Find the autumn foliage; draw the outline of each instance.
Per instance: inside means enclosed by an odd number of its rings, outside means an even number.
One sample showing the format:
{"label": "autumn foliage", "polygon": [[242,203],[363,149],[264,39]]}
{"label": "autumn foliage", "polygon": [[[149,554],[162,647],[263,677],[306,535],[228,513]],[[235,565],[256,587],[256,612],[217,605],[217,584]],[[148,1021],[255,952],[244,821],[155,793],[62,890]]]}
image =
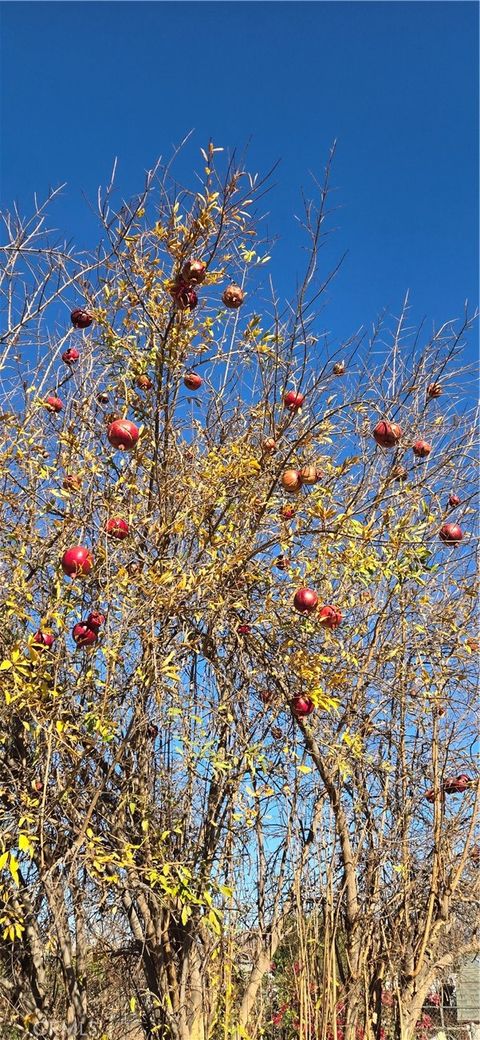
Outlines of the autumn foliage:
{"label": "autumn foliage", "polygon": [[202,155],[202,185],[179,191],[169,167],[152,170],[139,197],[115,212],[112,183],[99,197],[100,244],[91,257],[76,253],[51,235],[43,206],[27,221],[6,214],[1,283],[6,324],[2,334],[0,713],[0,1014],[8,1037],[195,1040],[284,1036],[306,1040],[408,1040],[419,1035],[426,996],[457,955],[474,949],[476,771],[471,752],[475,695],[475,416],[463,349],[474,315],[427,330],[410,328],[408,306],[339,344],[323,330],[319,305],[334,274],[323,269],[319,250],[328,228],[330,160],[318,199],[305,207],[307,266],[296,295],[285,304],[274,293],[275,253],[261,237],[261,203],[268,184],[209,148]]}

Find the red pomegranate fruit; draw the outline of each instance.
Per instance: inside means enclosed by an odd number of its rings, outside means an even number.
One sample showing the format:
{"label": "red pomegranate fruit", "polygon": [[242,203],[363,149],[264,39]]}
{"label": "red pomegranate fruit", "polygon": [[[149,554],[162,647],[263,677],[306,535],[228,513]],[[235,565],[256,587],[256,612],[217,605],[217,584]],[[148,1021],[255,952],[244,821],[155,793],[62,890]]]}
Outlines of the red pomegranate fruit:
{"label": "red pomegranate fruit", "polygon": [[463,540],[463,532],[459,525],[454,523],[447,523],[440,528],[439,537],[442,542],[447,545],[457,545]]}
{"label": "red pomegranate fruit", "polygon": [[108,426],[107,436],[109,441],[113,447],[122,450],[132,450],[137,443],[139,435],[139,431],[136,425],[128,419],[116,419]]}
{"label": "red pomegranate fruit", "polygon": [[47,397],[45,404],[47,409],[48,410],[53,413],[59,413],[63,408],[63,403],[59,396],[51,395]]}
{"label": "red pomegranate fruit", "polygon": [[184,384],[188,389],[193,391],[198,389],[203,385],[203,380],[199,374],[194,372],[189,372],[185,374],[185,375],[183,380]]}
{"label": "red pomegranate fruit", "polygon": [[105,622],[106,619],[104,614],[94,609],[88,616],[86,620],[87,625],[94,630],[98,630]]}
{"label": "red pomegranate fruit", "polygon": [[184,265],[182,269],[182,278],[185,283],[190,284],[201,284],[205,278],[207,270],[207,266],[205,262],[197,259],[189,259]]}
{"label": "red pomegranate fruit", "polygon": [[86,621],[76,623],[72,630],[72,637],[79,648],[80,647],[88,647],[93,645],[97,642],[98,634],[96,630],[88,625]]}
{"label": "red pomegranate fruit", "polygon": [[413,444],[412,449],[415,456],[423,459],[428,457],[432,450],[432,446],[427,442],[423,440],[418,440]]}
{"label": "red pomegranate fruit", "polygon": [[93,322],[93,318],[89,312],[81,308],[76,308],[71,313],[71,321],[73,326],[78,329],[84,329],[90,326]]}
{"label": "red pomegranate fruit", "polygon": [[198,305],[198,296],[194,289],[186,283],[182,281],[172,284],[169,290],[176,306],[180,310],[192,310]]}
{"label": "red pomegranate fruit", "polygon": [[317,467],[313,465],[308,465],[303,467],[300,471],[301,478],[303,483],[310,485],[317,483],[321,479],[322,475],[321,471]]}
{"label": "red pomegranate fruit", "polygon": [[251,633],[251,627],[249,624],[245,623],[239,625],[236,630],[238,635],[247,635]]}
{"label": "red pomegranate fruit", "polygon": [[385,420],[380,420],[373,430],[373,437],[378,445],[385,448],[391,448],[396,446],[400,440],[403,432],[401,427],[396,423]]}
{"label": "red pomegranate fruit", "polygon": [[454,508],[461,504],[461,500],[459,496],[455,493],[451,493],[448,500],[448,505],[452,508]]}
{"label": "red pomegranate fruit", "polygon": [[87,576],[93,566],[93,559],[91,551],[87,548],[83,546],[73,546],[64,552],[61,562],[64,573],[71,578]]}
{"label": "red pomegranate fruit", "polygon": [[271,455],[275,453],[277,449],[276,441],[271,437],[267,437],[263,442],[263,450],[265,454],[269,454]]}
{"label": "red pomegranate fruit", "polygon": [[303,481],[301,473],[299,470],[289,469],[284,471],[281,477],[281,484],[285,491],[292,494],[296,493],[301,489]]}
{"label": "red pomegranate fruit", "polygon": [[284,405],[287,410],[291,412],[295,412],[299,410],[302,406],[305,399],[305,395],[292,390],[285,393],[283,400]]}
{"label": "red pomegranate fruit", "polygon": [[42,630],[40,630],[35,633],[32,640],[32,643],[36,650],[40,650],[49,649],[52,647],[55,640],[55,636],[51,633],[46,632]]}
{"label": "red pomegranate fruit", "polygon": [[315,708],[313,701],[308,696],[302,695],[296,695],[291,702],[291,709],[296,718],[304,718],[311,714]]}
{"label": "red pomegranate fruit", "polygon": [[72,365],[79,359],[80,355],[79,351],[74,347],[70,347],[64,351],[61,356],[62,357],[62,361],[68,365]]}
{"label": "red pomegranate fruit", "polygon": [[471,783],[470,778],[465,774],[461,774],[455,778],[446,778],[443,786],[446,794],[463,793]]}
{"label": "red pomegranate fruit", "polygon": [[244,294],[241,288],[237,284],[233,283],[225,289],[222,295],[222,301],[227,308],[234,309],[238,309],[242,304],[244,300]]}
{"label": "red pomegranate fruit", "polygon": [[295,515],[295,508],[291,505],[286,504],[281,507],[280,514],[281,518],[288,521],[292,519]]}
{"label": "red pomegranate fruit", "polygon": [[122,517],[113,517],[107,521],[105,529],[107,534],[116,539],[122,540],[128,537],[130,530],[129,525]]}
{"label": "red pomegranate fruit", "polygon": [[287,556],[283,555],[279,555],[275,561],[275,565],[277,569],[284,571],[288,570],[290,566],[290,560]]}
{"label": "red pomegranate fruit", "polygon": [[337,608],[330,605],[323,605],[318,612],[319,619],[323,627],[333,630],[341,624],[342,620],[342,612]]}
{"label": "red pomegranate fruit", "polygon": [[313,613],[318,604],[318,596],[316,592],[310,588],[302,587],[295,594],[293,602],[295,609],[299,612],[307,615]]}
{"label": "red pomegranate fruit", "polygon": [[147,374],[143,373],[138,376],[135,381],[136,388],[146,391],[153,390],[153,383]]}

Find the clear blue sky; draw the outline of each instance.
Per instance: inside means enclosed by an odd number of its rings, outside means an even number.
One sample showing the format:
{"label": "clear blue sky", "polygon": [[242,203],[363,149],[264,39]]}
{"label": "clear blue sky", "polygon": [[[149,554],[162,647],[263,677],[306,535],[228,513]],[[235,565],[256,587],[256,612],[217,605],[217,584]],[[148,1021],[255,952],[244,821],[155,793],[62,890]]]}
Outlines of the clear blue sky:
{"label": "clear blue sky", "polygon": [[328,259],[349,249],[346,265],[332,288],[325,323],[339,336],[372,321],[385,304],[397,311],[406,288],[412,289],[413,317],[443,320],[461,313],[464,298],[477,301],[477,151],[477,85],[478,7],[474,2],[243,3],[38,3],[3,3],[1,38],[2,159],[0,188],[3,206],[15,198],[25,210],[35,189],[42,195],[50,184],[68,181],[68,193],[55,212],[57,225],[83,245],[94,240],[95,227],[81,194],[94,198],[98,184],[106,182],[115,154],[119,159],[119,185],[123,196],[134,192],[159,153],[167,157],[188,131],[194,129],[178,171],[200,167],[198,150],[209,138],[226,147],[249,145],[249,168],[263,172],[280,158],[275,191],[268,197],[269,228],[280,235],[271,270],[283,294],[294,281],[301,259],[293,213],[300,211],[299,189],[310,190],[309,171],[321,171],[333,138],[339,139],[333,181],[340,210],[335,216],[339,231]]}

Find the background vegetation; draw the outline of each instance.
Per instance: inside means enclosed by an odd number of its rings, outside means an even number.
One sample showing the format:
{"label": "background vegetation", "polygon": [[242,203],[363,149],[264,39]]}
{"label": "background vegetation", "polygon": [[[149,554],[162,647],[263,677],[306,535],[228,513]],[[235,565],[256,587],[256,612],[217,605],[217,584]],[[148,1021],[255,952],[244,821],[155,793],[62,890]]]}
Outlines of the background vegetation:
{"label": "background vegetation", "polygon": [[[474,828],[478,789],[473,759],[475,678],[474,565],[475,413],[462,350],[475,314],[430,329],[410,327],[408,303],[340,344],[324,327],[321,306],[335,270],[323,270],[321,248],[330,230],[330,157],[322,184],[304,210],[305,272],[288,304],[275,296],[275,260],[261,220],[269,179],[253,176],[210,144],[192,187],[178,188],[171,166],[155,168],[138,197],[114,211],[111,185],[98,196],[100,239],[94,256],[79,255],[48,228],[48,199],[27,219],[6,213],[2,271],[1,566],[0,998],[4,1037],[196,1040],[284,1036],[323,1040],[406,1040],[429,1033],[424,1003],[461,954],[477,949],[474,919],[479,854]],[[89,573],[66,575],[64,553],[77,545],[91,551]],[[312,611],[295,610],[294,594],[308,587],[319,597]],[[112,424],[127,419],[127,451],[115,448]]]}

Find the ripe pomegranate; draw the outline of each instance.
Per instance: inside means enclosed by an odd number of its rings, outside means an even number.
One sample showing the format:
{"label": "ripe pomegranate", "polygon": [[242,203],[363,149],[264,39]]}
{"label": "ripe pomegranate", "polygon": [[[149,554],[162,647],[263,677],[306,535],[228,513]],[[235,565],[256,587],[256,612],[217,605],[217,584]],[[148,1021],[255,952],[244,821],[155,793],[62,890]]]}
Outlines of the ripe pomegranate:
{"label": "ripe pomegranate", "polygon": [[77,646],[84,647],[92,646],[97,642],[98,634],[96,630],[90,627],[86,621],[76,623],[72,630],[72,636]]}
{"label": "ripe pomegranate", "polygon": [[295,609],[301,613],[308,614],[312,613],[316,608],[318,604],[318,595],[314,590],[304,587],[297,590],[293,601]]}
{"label": "ripe pomegranate", "polygon": [[439,537],[445,545],[457,545],[463,538],[463,532],[458,524],[448,523],[443,525],[439,532]]}
{"label": "ripe pomegranate", "polygon": [[402,481],[408,478],[408,474],[407,470],[403,465],[398,465],[391,468],[390,474],[390,478],[396,481]]}
{"label": "ripe pomegranate", "polygon": [[454,508],[460,505],[461,501],[460,497],[455,493],[452,492],[449,497],[448,501],[448,505],[452,508]]}
{"label": "ripe pomegranate", "polygon": [[443,392],[441,385],[437,382],[431,382],[427,387],[427,396],[430,398],[437,398],[441,396]]}
{"label": "ripe pomegranate", "polygon": [[108,426],[107,436],[110,443],[116,448],[122,450],[130,450],[134,447],[138,440],[139,435],[139,431],[135,424],[129,420],[125,419],[116,419]]}
{"label": "ripe pomegranate", "polygon": [[87,575],[91,571],[93,564],[93,559],[91,551],[87,548],[82,546],[73,546],[64,552],[61,562],[64,573],[68,576],[73,578]]}
{"label": "ripe pomegranate", "polygon": [[412,449],[415,456],[421,458],[427,458],[430,453],[431,453],[432,447],[429,443],[423,440],[418,440],[413,444]]}
{"label": "ripe pomegranate", "polygon": [[222,300],[225,306],[231,309],[238,309],[242,304],[244,300],[244,294],[241,288],[237,284],[233,283],[225,289],[222,295]]}
{"label": "ripe pomegranate", "polygon": [[279,555],[275,561],[275,566],[280,570],[284,571],[289,569],[290,565],[290,561],[288,557],[284,555]]}
{"label": "ripe pomegranate", "polygon": [[283,401],[285,408],[291,412],[295,412],[300,409],[305,399],[305,395],[292,390],[287,392],[284,396]]}
{"label": "ripe pomegranate", "polygon": [[342,620],[342,612],[337,608],[330,605],[325,605],[320,608],[318,615],[323,627],[333,630],[341,624]]}
{"label": "ripe pomegranate", "polygon": [[288,521],[292,519],[295,515],[295,508],[291,505],[286,504],[281,507],[280,514],[281,518]]}
{"label": "ripe pomegranate", "polygon": [[63,488],[66,490],[75,492],[81,490],[82,483],[81,479],[78,475],[72,474],[68,474],[64,476],[63,484]]}
{"label": "ripe pomegranate", "polygon": [[382,447],[387,448],[395,447],[398,443],[401,437],[403,432],[400,426],[396,423],[392,423],[386,420],[380,420],[375,427],[373,431],[373,436],[377,444]]}
{"label": "ripe pomegranate", "polygon": [[341,362],[336,362],[333,366],[333,372],[336,376],[340,376],[344,374],[346,370],[346,366],[344,361],[339,361]]}
{"label": "ripe pomegranate", "polygon": [[172,283],[169,290],[176,306],[180,310],[192,310],[198,305],[198,296],[194,289],[190,287],[187,283],[180,281],[181,282]]}
{"label": "ripe pomegranate", "polygon": [[107,521],[105,529],[107,534],[119,540],[122,540],[128,537],[130,529],[128,523],[123,518],[117,517],[113,517]]}
{"label": "ripe pomegranate", "polygon": [[200,388],[203,384],[203,380],[198,373],[193,372],[189,372],[185,374],[183,381],[186,387],[190,390],[196,390]]}
{"label": "ripe pomegranate", "polygon": [[203,282],[205,278],[207,270],[207,266],[205,262],[197,259],[191,259],[185,263],[182,269],[182,278],[186,284],[199,284]]}
{"label": "ripe pomegranate", "polygon": [[247,635],[251,633],[251,626],[248,624],[244,623],[239,625],[236,630],[239,635]]}
{"label": "ripe pomegranate", "polygon": [[32,643],[36,650],[50,649],[52,647],[55,640],[55,636],[51,633],[46,632],[42,630],[40,630],[35,633],[32,640]]}
{"label": "ripe pomegranate", "polygon": [[267,437],[263,442],[263,450],[265,454],[273,454],[277,451],[277,446],[276,441],[271,437]]}
{"label": "ripe pomegranate", "polygon": [[46,400],[46,406],[49,411],[53,413],[59,413],[63,408],[63,404],[62,400],[58,397],[54,395],[49,395]]}
{"label": "ripe pomegranate", "polygon": [[463,793],[471,783],[470,779],[466,774],[461,774],[455,778],[449,778],[445,779],[443,787],[446,794]]}
{"label": "ripe pomegranate", "polygon": [[149,377],[145,374],[141,374],[136,378],[135,383],[136,387],[142,390],[147,391],[153,389],[153,383]]}
{"label": "ripe pomegranate", "polygon": [[78,329],[84,329],[90,326],[93,322],[93,318],[88,311],[78,307],[71,312],[71,321],[74,327]]}
{"label": "ripe pomegranate", "polygon": [[303,482],[301,472],[292,468],[284,471],[281,478],[281,484],[284,489],[285,490],[290,493],[297,493],[301,488]]}
{"label": "ripe pomegranate", "polygon": [[96,630],[104,624],[106,619],[104,615],[98,611],[94,610],[88,616],[86,620],[87,625],[94,630]]}
{"label": "ripe pomegranate", "polygon": [[313,701],[308,696],[302,695],[295,695],[291,702],[291,709],[296,718],[303,718],[311,714],[315,708]]}
{"label": "ripe pomegranate", "polygon": [[317,467],[313,465],[307,465],[300,470],[302,482],[307,484],[312,485],[316,483],[321,479],[322,475],[321,471]]}
{"label": "ripe pomegranate", "polygon": [[64,351],[61,356],[62,357],[62,361],[68,365],[72,364],[79,359],[80,355],[79,351],[74,347],[70,347]]}

